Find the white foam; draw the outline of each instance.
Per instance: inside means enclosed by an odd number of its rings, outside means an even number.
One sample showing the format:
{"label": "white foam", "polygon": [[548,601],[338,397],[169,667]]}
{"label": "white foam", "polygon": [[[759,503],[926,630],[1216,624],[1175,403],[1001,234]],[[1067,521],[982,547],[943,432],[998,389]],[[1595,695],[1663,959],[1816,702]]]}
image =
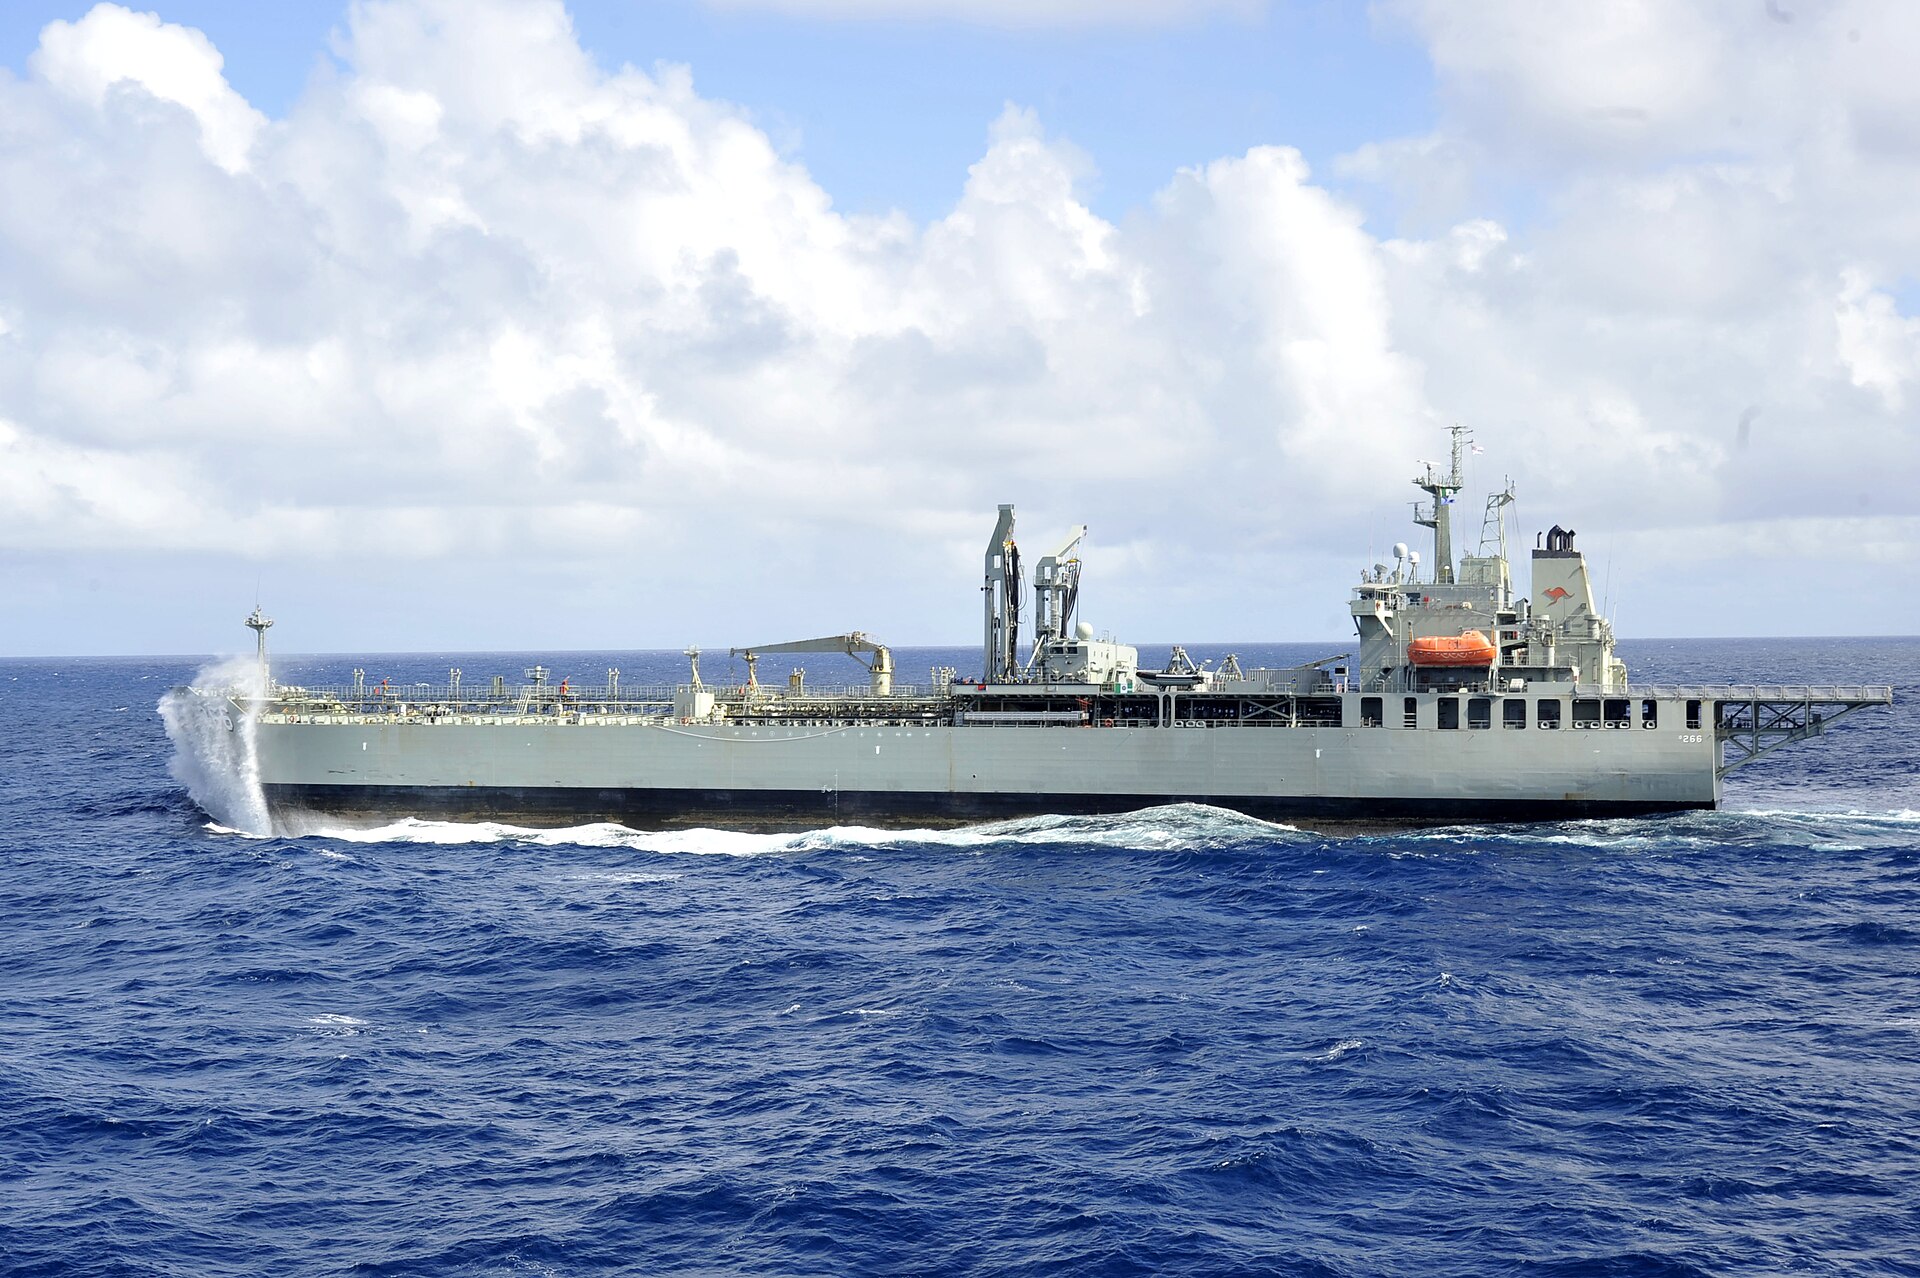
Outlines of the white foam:
{"label": "white foam", "polygon": [[664,854],[747,856],[848,849],[857,850],[909,846],[981,851],[1005,844],[1033,845],[1068,844],[1143,851],[1184,850],[1197,844],[1264,840],[1299,834],[1297,829],[1198,804],[1180,804],[1109,816],[1045,816],[949,829],[888,830],[862,826],[839,826],[805,832],[765,833],[704,829],[641,832],[615,823],[592,823],[562,828],[532,828],[497,822],[460,822],[407,818],[372,827],[339,826],[320,819],[283,826],[286,836],[323,838],[355,843],[475,844],[513,842],[550,846],[617,848]]}
{"label": "white foam", "polygon": [[569,874],[561,877],[563,882],[608,883],[619,885],[660,883],[676,881],[684,877],[679,873],[643,871],[610,871]]}
{"label": "white foam", "polygon": [[307,1018],[307,1024],[313,1027],[316,1034],[325,1037],[343,1037],[356,1036],[370,1023],[366,1020],[345,1014],[325,1013]]}
{"label": "white foam", "polygon": [[357,844],[410,844],[455,845],[513,842],[547,846],[630,849],[647,852],[747,856],[790,849],[815,835],[772,835],[710,830],[651,832],[634,830],[614,823],[593,823],[567,828],[530,828],[498,822],[452,822],[409,817],[383,825],[368,827],[299,823],[286,831],[291,837],[327,839]]}
{"label": "white foam", "polygon": [[1195,844],[1255,840],[1272,841],[1278,836],[1299,835],[1298,827],[1268,822],[1233,811],[1195,803],[1182,803],[1111,815],[1089,816],[1048,815],[942,831],[918,830],[880,835],[883,841],[908,841],[974,848],[1009,843],[1028,845],[1063,842],[1144,851],[1187,849]]}
{"label": "white foam", "polygon": [[1727,810],[1730,814],[1761,819],[1807,824],[1856,823],[1906,825],[1920,824],[1920,811],[1909,809],[1862,810],[1857,808],[1841,809],[1825,809],[1744,808]]}
{"label": "white foam", "polygon": [[1326,1062],[1334,1061],[1353,1051],[1360,1049],[1365,1045],[1363,1040],[1355,1039],[1344,1039],[1337,1042],[1324,1052],[1319,1054],[1315,1059]]}
{"label": "white foam", "polygon": [[260,785],[256,747],[257,708],[264,694],[258,665],[252,661],[234,658],[205,667],[195,674],[192,688],[171,690],[160,699],[158,709],[174,749],[168,771],[223,831],[261,837],[274,831]]}

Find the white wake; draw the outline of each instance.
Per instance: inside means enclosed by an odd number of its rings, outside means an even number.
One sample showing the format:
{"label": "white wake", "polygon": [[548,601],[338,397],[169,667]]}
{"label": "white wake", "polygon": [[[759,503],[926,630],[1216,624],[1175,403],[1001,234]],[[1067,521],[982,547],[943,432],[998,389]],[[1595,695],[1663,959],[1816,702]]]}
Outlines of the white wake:
{"label": "white wake", "polygon": [[[311,837],[358,844],[400,843],[427,844],[525,843],[534,845],[621,848],[660,854],[749,856],[898,847],[945,847],[960,850],[984,850],[1007,845],[1064,845],[1146,851],[1176,851],[1298,836],[1297,829],[1198,804],[1180,804],[1109,816],[1043,816],[946,829],[883,829],[861,826],[839,826],[801,832],[769,833],[707,829],[643,831],[608,822],[561,828],[532,828],[497,822],[457,822],[408,817],[378,826],[346,826],[319,820],[291,824],[276,832],[291,837]],[[231,825],[232,832],[248,833],[244,827]]]}

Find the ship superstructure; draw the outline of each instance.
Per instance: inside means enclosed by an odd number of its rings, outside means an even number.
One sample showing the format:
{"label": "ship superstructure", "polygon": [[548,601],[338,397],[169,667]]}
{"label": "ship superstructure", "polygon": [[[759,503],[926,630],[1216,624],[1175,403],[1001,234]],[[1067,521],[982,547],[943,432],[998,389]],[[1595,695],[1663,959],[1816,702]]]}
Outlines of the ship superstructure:
{"label": "ship superstructure", "polygon": [[[954,823],[1021,814],[1120,811],[1173,802],[1204,802],[1274,819],[1316,822],[1532,819],[1637,814],[1717,806],[1724,775],[1782,745],[1816,735],[1853,710],[1892,701],[1888,687],[1656,687],[1631,684],[1572,531],[1556,527],[1536,537],[1527,596],[1515,592],[1505,530],[1512,486],[1489,497],[1479,547],[1456,561],[1451,543],[1467,433],[1455,427],[1449,469],[1424,468],[1414,521],[1434,534],[1430,564],[1405,545],[1363,573],[1351,600],[1358,650],[1289,669],[1243,668],[1236,656],[1209,668],[1177,648],[1163,669],[1140,670],[1137,651],[1077,619],[1084,526],[1034,563],[1030,636],[1022,633],[1027,592],[1012,505],[1002,505],[984,556],[982,656],[978,674],[935,669],[926,685],[897,683],[890,649],[862,632],[731,650],[748,664],[743,685],[705,684],[693,649],[686,680],[668,687],[623,687],[614,669],[601,687],[555,686],[540,666],[518,683],[465,684],[456,669],[443,687],[394,689],[363,677],[340,689],[278,686],[266,672],[264,619],[255,611],[266,695],[198,689],[247,713],[264,797],[277,818],[383,819],[412,814],[539,823],[614,820],[638,827]],[[867,668],[863,687],[811,689],[797,670],[782,687],[758,682],[762,655],[843,652]]]}

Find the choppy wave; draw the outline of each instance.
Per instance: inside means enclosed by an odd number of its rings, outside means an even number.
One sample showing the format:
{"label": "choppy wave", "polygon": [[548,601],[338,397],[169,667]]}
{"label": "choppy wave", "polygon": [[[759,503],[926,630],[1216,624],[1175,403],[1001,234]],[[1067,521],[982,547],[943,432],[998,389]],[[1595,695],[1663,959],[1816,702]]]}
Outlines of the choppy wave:
{"label": "choppy wave", "polygon": [[1378,837],[1373,841],[1403,852],[1434,844],[1478,848],[1509,846],[1562,846],[1625,854],[1644,849],[1671,856],[1760,842],[1790,844],[1811,841],[1811,846],[1832,852],[1909,841],[1920,822],[1920,813],[1911,809],[1729,808],[1713,811],[1697,811],[1658,816],[1533,823],[1465,824],[1404,831]]}

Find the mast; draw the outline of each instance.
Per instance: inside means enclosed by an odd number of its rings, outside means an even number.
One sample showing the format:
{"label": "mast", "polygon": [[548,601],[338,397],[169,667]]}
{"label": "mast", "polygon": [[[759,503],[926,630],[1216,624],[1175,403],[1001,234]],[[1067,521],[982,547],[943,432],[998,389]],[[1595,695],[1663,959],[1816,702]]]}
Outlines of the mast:
{"label": "mast", "polygon": [[1426,462],[1424,473],[1411,481],[1430,497],[1431,505],[1424,509],[1416,505],[1414,523],[1434,530],[1434,581],[1438,584],[1452,584],[1455,580],[1451,527],[1451,507],[1456,493],[1463,487],[1462,464],[1469,428],[1456,424],[1450,427],[1451,441],[1450,471],[1437,475],[1432,462]]}
{"label": "mast", "polygon": [[257,658],[261,687],[263,692],[271,691],[273,684],[270,676],[266,632],[275,623],[265,615],[258,604],[244,623],[257,634]]}

